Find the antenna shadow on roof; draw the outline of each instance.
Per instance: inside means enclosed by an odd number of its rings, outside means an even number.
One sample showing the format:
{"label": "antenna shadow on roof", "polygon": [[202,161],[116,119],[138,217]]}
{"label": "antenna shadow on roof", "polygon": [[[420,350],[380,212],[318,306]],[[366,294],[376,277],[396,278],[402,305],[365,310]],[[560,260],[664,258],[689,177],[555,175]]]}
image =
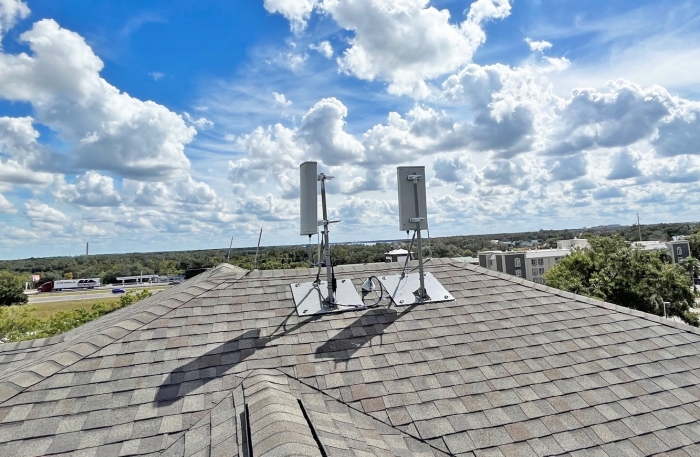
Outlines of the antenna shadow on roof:
{"label": "antenna shadow on roof", "polygon": [[395,308],[375,308],[365,313],[352,323],[346,327],[337,335],[327,341],[315,350],[315,358],[332,358],[336,363],[347,361],[353,357],[354,353],[370,342],[375,336],[380,336],[380,346],[381,344],[381,337],[386,329],[395,322],[413,309],[417,305],[411,305],[403,309],[400,314]]}
{"label": "antenna shadow on roof", "polygon": [[[270,336],[260,337],[260,329],[247,330],[237,337],[196,358],[172,371],[158,389],[154,402],[158,407],[169,406],[198,388],[222,376],[228,371],[255,354],[258,349],[262,349],[275,340],[323,317],[322,314],[312,316],[288,329],[285,324],[294,313],[290,313],[287,317],[275,330]],[[280,328],[284,330],[280,333],[276,333]]]}

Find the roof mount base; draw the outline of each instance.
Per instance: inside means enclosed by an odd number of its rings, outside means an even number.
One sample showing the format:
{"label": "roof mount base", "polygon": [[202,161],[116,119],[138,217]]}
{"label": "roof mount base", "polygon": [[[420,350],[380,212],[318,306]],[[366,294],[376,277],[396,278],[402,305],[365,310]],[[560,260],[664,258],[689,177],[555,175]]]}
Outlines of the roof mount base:
{"label": "roof mount base", "polygon": [[325,314],[365,308],[361,299],[350,279],[337,279],[337,288],[335,294],[335,303],[329,303],[324,293],[328,291],[327,281],[290,284],[296,310],[299,316],[305,316],[317,314]]}
{"label": "roof mount base", "polygon": [[425,291],[421,293],[421,286],[419,273],[411,273],[404,276],[398,275],[394,275],[382,276],[378,278],[384,287],[388,292],[395,305],[402,306],[425,303],[432,303],[450,301],[455,299],[430,272],[424,273],[424,281]]}

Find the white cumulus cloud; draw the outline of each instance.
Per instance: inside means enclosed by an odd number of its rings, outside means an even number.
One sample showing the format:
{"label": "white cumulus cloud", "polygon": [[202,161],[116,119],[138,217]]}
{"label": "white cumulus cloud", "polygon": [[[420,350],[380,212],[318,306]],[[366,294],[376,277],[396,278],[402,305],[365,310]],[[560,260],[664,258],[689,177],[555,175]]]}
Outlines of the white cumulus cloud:
{"label": "white cumulus cloud", "polygon": [[17,21],[25,18],[30,14],[30,10],[26,3],[20,0],[0,0],[0,40],[6,32],[14,26]]}
{"label": "white cumulus cloud", "polygon": [[309,45],[309,48],[317,51],[325,57],[329,59],[333,57],[334,53],[333,47],[329,41],[323,41],[317,44],[313,44]]}
{"label": "white cumulus cloud", "polygon": [[345,122],[348,113],[345,105],[336,98],[325,98],[314,105],[303,117],[300,130],[300,134],[308,146],[307,151],[314,157],[319,157],[326,165],[346,165],[355,163],[362,160],[364,148],[358,140],[344,130]]}
{"label": "white cumulus cloud", "polygon": [[32,29],[20,35],[20,39],[30,47],[32,54],[0,54],[0,97],[15,101],[25,101],[31,103],[37,114],[37,121],[48,126],[74,147],[68,162],[77,169],[97,169],[111,171],[122,176],[140,179],[158,179],[188,169],[190,165],[183,148],[194,139],[196,130],[186,124],[182,117],[155,102],[138,100],[120,91],[99,76],[104,65],[80,35],[60,27],[54,20],[44,19],[34,24]]}
{"label": "white cumulus cloud", "polygon": [[14,213],[17,211],[13,204],[6,199],[1,193],[0,196],[0,213]]}
{"label": "white cumulus cloud", "polygon": [[287,99],[285,95],[277,92],[272,93],[274,101],[274,104],[281,107],[286,107],[291,106],[292,102],[291,101]]}
{"label": "white cumulus cloud", "polygon": [[486,20],[505,17],[511,12],[508,0],[478,0],[472,4],[465,20],[460,23],[452,23],[449,11],[428,6],[428,0],[410,0],[406,1],[392,0],[325,0],[320,7],[332,16],[341,27],[354,32],[349,47],[337,61],[343,71],[366,81],[378,79],[389,82],[388,92],[399,95],[410,95],[420,98],[428,96],[430,91],[427,81],[456,70],[470,62],[475,51],[487,39],[481,25]]}
{"label": "white cumulus cloud", "polygon": [[264,0],[263,4],[266,10],[271,13],[278,13],[284,16],[290,23],[291,28],[293,32],[298,33],[304,30],[308,20],[314,8],[317,4],[317,0]]}
{"label": "white cumulus cloud", "polygon": [[93,171],[88,171],[82,175],[77,177],[74,182],[70,184],[65,183],[59,183],[55,191],[55,195],[59,198],[74,204],[86,207],[105,207],[116,206],[120,204],[121,198],[114,185],[114,181],[111,177],[102,175]]}
{"label": "white cumulus cloud", "polygon": [[534,51],[541,52],[541,53],[548,49],[552,48],[552,43],[543,40],[541,41],[534,41],[528,37],[525,40],[528,44],[531,50]]}

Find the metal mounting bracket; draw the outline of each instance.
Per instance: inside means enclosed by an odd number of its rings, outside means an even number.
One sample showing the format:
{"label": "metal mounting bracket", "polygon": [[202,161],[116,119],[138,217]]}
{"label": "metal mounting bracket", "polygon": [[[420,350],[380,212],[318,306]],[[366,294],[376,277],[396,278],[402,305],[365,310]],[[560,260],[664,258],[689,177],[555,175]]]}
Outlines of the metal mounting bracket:
{"label": "metal mounting bracket", "polygon": [[307,282],[309,283],[296,283],[290,284],[291,290],[298,316],[305,316],[317,314],[324,314],[336,312],[342,312],[354,309],[365,309],[362,300],[351,280],[338,278],[337,281],[337,288],[335,294],[335,303],[329,303],[326,296],[328,288],[326,280],[319,283]]}
{"label": "metal mounting bracket", "polygon": [[404,276],[398,275],[379,276],[379,280],[388,292],[395,305],[400,306],[404,306],[423,303],[432,303],[450,301],[455,299],[434,276],[429,271],[424,274],[424,288],[427,296],[421,297],[419,292],[421,287],[421,283],[419,273],[410,273]]}

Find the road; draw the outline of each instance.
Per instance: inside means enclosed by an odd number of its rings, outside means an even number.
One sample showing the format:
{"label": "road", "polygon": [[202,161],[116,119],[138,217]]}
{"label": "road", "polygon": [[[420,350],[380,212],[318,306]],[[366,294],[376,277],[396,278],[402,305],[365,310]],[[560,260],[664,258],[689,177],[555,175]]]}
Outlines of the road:
{"label": "road", "polygon": [[[111,288],[104,291],[70,292],[57,292],[37,293],[28,296],[28,304],[50,303],[57,302],[73,301],[85,299],[86,300],[102,299],[107,298],[117,298],[123,294],[112,294]],[[152,287],[139,287],[138,291],[148,288],[152,293],[156,293],[162,289],[163,285]]]}

